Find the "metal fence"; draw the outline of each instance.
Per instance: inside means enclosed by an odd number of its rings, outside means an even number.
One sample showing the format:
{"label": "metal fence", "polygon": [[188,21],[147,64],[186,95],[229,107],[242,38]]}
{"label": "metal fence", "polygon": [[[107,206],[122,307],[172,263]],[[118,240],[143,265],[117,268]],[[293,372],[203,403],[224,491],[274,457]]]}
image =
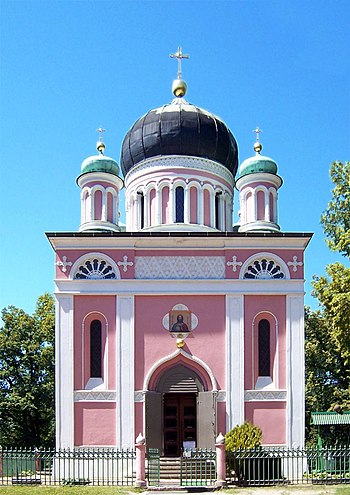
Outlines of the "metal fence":
{"label": "metal fence", "polygon": [[4,485],[11,484],[15,485],[42,484],[49,485],[53,484],[74,485],[132,485],[135,480],[135,450],[99,449],[88,449],[84,448],[71,450],[67,449],[55,450],[17,449],[5,449],[0,450],[0,484]]}
{"label": "metal fence", "polygon": [[210,449],[194,449],[184,453],[180,460],[180,482],[181,486],[210,486],[215,484],[216,480],[216,452]]}
{"label": "metal fence", "polygon": [[246,485],[266,485],[304,483],[317,484],[334,483],[350,483],[350,447],[330,447],[326,448],[311,448],[299,449],[277,448],[260,448],[248,450],[239,450],[232,452],[227,452],[226,458],[227,474],[227,481],[232,483]]}

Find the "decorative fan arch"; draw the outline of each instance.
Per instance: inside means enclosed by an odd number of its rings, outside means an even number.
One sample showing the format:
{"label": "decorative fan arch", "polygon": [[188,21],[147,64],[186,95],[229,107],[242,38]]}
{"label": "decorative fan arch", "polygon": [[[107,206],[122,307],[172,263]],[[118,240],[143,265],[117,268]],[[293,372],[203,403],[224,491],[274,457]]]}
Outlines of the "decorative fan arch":
{"label": "decorative fan arch", "polygon": [[287,266],[283,260],[277,256],[270,253],[259,253],[259,254],[251,256],[243,265],[241,269],[240,276],[241,279],[269,280],[270,279],[289,279],[289,271]]}
{"label": "decorative fan arch", "polygon": [[118,268],[114,261],[107,256],[100,253],[91,253],[77,260],[74,264],[71,271],[73,279],[83,280],[114,279],[120,279],[120,273]]}

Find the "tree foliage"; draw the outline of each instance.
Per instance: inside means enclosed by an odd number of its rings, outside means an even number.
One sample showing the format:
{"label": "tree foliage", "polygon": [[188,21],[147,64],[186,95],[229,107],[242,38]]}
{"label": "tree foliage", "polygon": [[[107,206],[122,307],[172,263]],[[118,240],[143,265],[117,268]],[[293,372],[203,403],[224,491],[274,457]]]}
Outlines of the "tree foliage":
{"label": "tree foliage", "polygon": [[11,306],[2,310],[3,326],[0,330],[0,445],[15,446],[52,446],[54,435],[54,300],[50,294],[45,294],[38,299],[35,312],[31,317],[21,309]]}
{"label": "tree foliage", "polygon": [[[314,289],[313,294],[319,301],[320,309],[314,312],[306,307],[305,318],[305,354],[306,376],[306,411],[307,437],[309,441],[315,440],[315,431],[309,425],[311,412],[332,410],[337,403],[344,410],[350,410],[350,269],[339,263],[334,263],[326,267],[327,276],[314,277],[313,284]],[[323,427],[323,436],[328,436],[329,443],[349,442],[349,432],[342,427],[335,427],[329,428]]]}
{"label": "tree foliage", "polygon": [[328,238],[328,244],[331,250],[337,251],[346,256],[350,257],[350,162],[341,163],[343,162],[336,161],[331,165],[330,174],[331,179],[334,185],[332,192],[333,196],[321,218],[321,222],[325,233]]}

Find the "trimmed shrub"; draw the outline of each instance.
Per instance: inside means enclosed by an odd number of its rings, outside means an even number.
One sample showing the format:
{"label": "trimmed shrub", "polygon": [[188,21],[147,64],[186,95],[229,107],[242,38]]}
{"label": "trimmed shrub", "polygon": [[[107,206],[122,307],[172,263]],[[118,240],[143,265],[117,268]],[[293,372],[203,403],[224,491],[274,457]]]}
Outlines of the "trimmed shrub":
{"label": "trimmed shrub", "polygon": [[262,438],[262,433],[261,429],[257,426],[247,421],[245,421],[242,425],[238,426],[238,425],[228,432],[225,436],[225,445],[226,451],[233,451],[241,449],[252,449],[257,448],[261,446]]}

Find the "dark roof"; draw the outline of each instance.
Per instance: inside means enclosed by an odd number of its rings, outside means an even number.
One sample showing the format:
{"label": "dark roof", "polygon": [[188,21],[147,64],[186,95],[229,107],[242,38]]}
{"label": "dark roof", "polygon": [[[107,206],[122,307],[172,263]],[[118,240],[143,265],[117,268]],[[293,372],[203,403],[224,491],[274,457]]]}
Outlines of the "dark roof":
{"label": "dark roof", "polygon": [[138,163],[148,158],[173,155],[183,155],[210,159],[220,163],[228,169],[235,176],[238,165],[238,150],[236,140],[224,122],[214,115],[181,99],[175,99],[172,103],[156,109],[151,110],[138,120],[134,124],[125,136],[122,147],[121,160],[121,166],[124,176]]}

